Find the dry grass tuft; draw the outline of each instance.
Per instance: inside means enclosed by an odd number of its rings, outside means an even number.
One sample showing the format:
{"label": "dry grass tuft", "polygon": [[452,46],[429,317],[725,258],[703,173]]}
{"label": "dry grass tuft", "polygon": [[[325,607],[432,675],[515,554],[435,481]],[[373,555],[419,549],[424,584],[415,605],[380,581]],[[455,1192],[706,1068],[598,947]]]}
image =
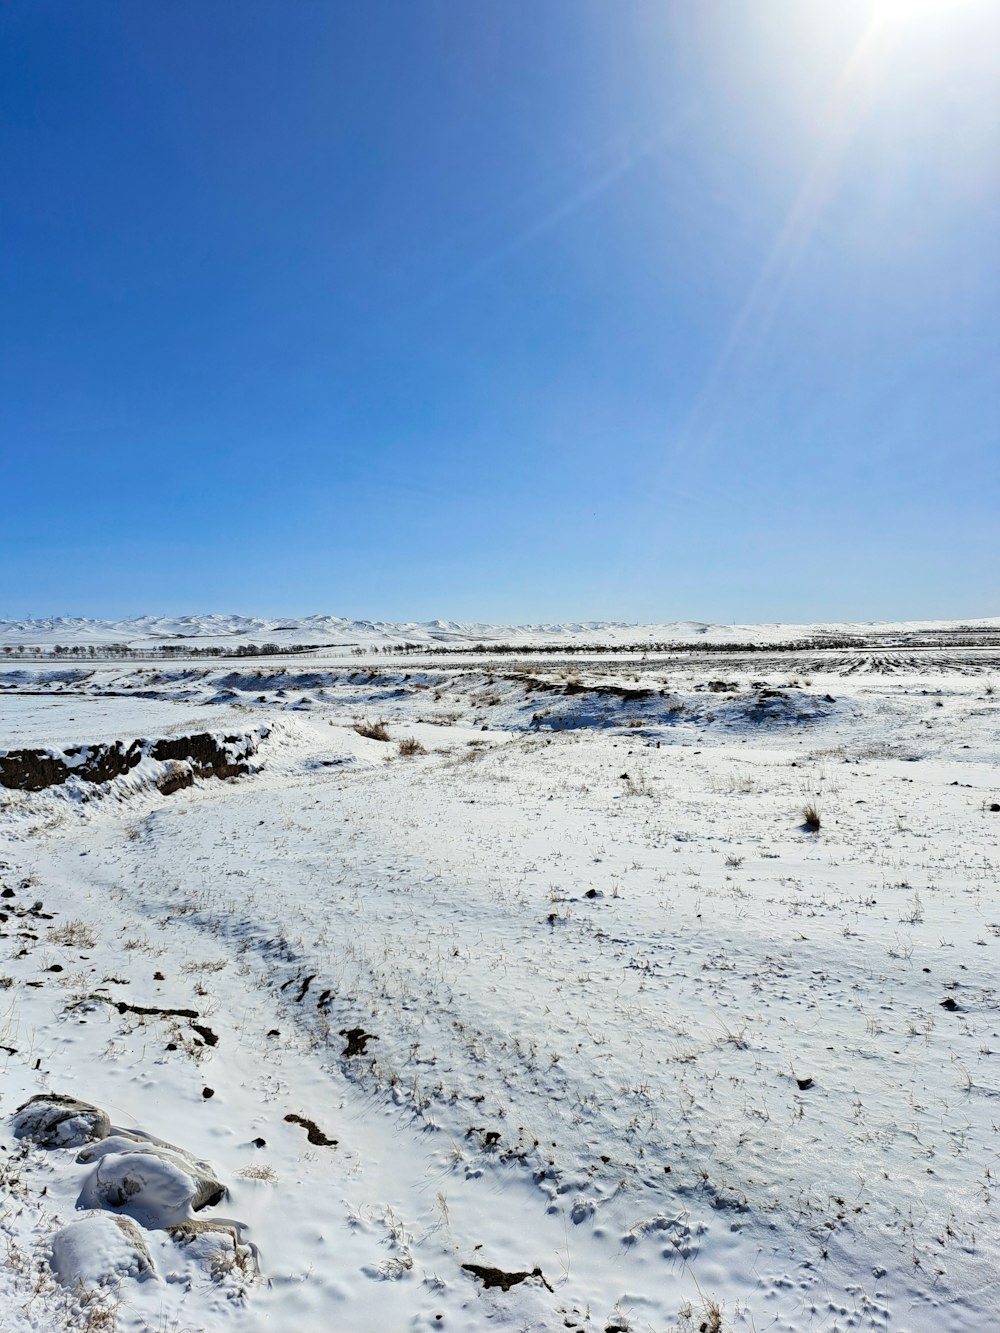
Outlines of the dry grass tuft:
{"label": "dry grass tuft", "polygon": [[716,1300],[703,1298],[701,1308],[697,1309],[688,1301],[681,1310],[678,1333],[724,1333],[722,1308]]}
{"label": "dry grass tuft", "polygon": [[265,1163],[247,1165],[237,1171],[236,1175],[242,1179],[257,1180],[272,1183],[278,1181],[278,1176],[273,1167]]}
{"label": "dry grass tuft", "polygon": [[819,830],[821,826],[821,818],[817,806],[811,802],[803,808],[802,814],[805,827],[814,832]]}
{"label": "dry grass tuft", "polygon": [[365,738],[385,742],[391,741],[391,737],[385,721],[371,722],[366,720],[356,722],[353,728],[357,734]]}
{"label": "dry grass tuft", "polygon": [[410,758],[427,753],[426,749],[420,741],[413,736],[400,739],[398,748],[400,756]]}
{"label": "dry grass tuft", "polygon": [[80,919],[73,919],[51,930],[49,936],[49,942],[72,947],[92,949],[96,946],[97,938],[92,928]]}

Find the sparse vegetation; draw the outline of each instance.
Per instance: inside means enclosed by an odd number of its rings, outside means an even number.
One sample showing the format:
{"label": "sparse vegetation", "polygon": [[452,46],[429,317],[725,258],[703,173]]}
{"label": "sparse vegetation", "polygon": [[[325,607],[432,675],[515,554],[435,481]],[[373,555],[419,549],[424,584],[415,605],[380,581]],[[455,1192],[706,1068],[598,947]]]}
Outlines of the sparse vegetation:
{"label": "sparse vegetation", "polygon": [[363,738],[384,742],[389,742],[391,738],[386,721],[371,722],[366,720],[354,722],[353,730]]}
{"label": "sparse vegetation", "polygon": [[679,1312],[679,1333],[723,1333],[722,1311],[718,1302],[712,1299],[702,1300],[701,1309],[696,1309],[689,1301]]}
{"label": "sparse vegetation", "polygon": [[411,758],[419,755],[426,754],[426,749],[421,742],[414,737],[410,736],[399,740],[398,750],[400,757]]}
{"label": "sparse vegetation", "polygon": [[97,942],[97,937],[92,928],[80,919],[73,919],[51,930],[49,937],[50,942],[70,947],[91,949],[95,947]]}
{"label": "sparse vegetation", "polygon": [[918,891],[914,891],[912,899],[905,911],[903,915],[899,918],[901,923],[913,925],[921,924],[924,916],[922,899]]}
{"label": "sparse vegetation", "polygon": [[804,826],[811,831],[815,832],[819,830],[821,826],[821,817],[818,808],[815,803],[811,802],[802,809],[802,814]]}
{"label": "sparse vegetation", "polygon": [[247,1165],[235,1173],[239,1178],[273,1183],[278,1180],[278,1176],[273,1167],[265,1163]]}

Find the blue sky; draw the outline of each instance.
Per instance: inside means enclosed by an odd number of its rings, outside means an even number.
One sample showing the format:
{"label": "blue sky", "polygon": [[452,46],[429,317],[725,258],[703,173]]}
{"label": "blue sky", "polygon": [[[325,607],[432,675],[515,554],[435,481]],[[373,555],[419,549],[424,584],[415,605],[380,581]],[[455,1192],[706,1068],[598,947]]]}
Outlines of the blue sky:
{"label": "blue sky", "polygon": [[4,0],[0,19],[0,616],[219,611],[338,614],[399,619],[799,620],[1000,614],[1000,11],[995,0],[514,0],[86,0]]}

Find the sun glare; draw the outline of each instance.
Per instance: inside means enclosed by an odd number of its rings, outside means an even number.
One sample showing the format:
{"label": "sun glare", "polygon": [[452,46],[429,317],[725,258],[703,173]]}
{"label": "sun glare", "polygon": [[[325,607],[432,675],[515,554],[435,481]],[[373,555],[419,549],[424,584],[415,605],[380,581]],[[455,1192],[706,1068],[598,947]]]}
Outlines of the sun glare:
{"label": "sun glare", "polygon": [[873,16],[876,21],[885,23],[894,22],[903,22],[925,14],[956,8],[961,4],[963,0],[875,0]]}

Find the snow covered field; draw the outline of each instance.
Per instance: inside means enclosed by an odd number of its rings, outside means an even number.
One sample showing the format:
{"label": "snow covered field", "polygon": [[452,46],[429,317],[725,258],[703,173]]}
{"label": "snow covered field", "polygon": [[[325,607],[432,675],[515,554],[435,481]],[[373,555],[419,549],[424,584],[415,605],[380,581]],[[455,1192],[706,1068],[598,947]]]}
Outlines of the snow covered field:
{"label": "snow covered field", "polygon": [[[785,1330],[971,1333],[1000,1328],[1000,856],[1000,650],[767,651],[767,645],[816,635],[767,626],[759,651],[574,661],[564,657],[514,660],[327,656],[285,663],[0,667],[0,750],[268,727],[253,775],[161,794],[153,777],[0,791],[0,1066],[1,1070],[0,1328],[303,1333],[422,1330]],[[30,1096],[75,1096],[106,1111],[113,1133],[84,1148],[39,1146],[10,1119]],[[151,1134],[207,1164],[227,1195],[192,1214],[177,1184],[196,1168],[150,1166],[118,1131]],[[187,1218],[226,1221],[215,1231],[166,1231]],[[120,1212],[141,1225],[136,1239],[107,1223]],[[358,734],[381,720],[389,740]],[[388,626],[380,642],[412,637]]]}

